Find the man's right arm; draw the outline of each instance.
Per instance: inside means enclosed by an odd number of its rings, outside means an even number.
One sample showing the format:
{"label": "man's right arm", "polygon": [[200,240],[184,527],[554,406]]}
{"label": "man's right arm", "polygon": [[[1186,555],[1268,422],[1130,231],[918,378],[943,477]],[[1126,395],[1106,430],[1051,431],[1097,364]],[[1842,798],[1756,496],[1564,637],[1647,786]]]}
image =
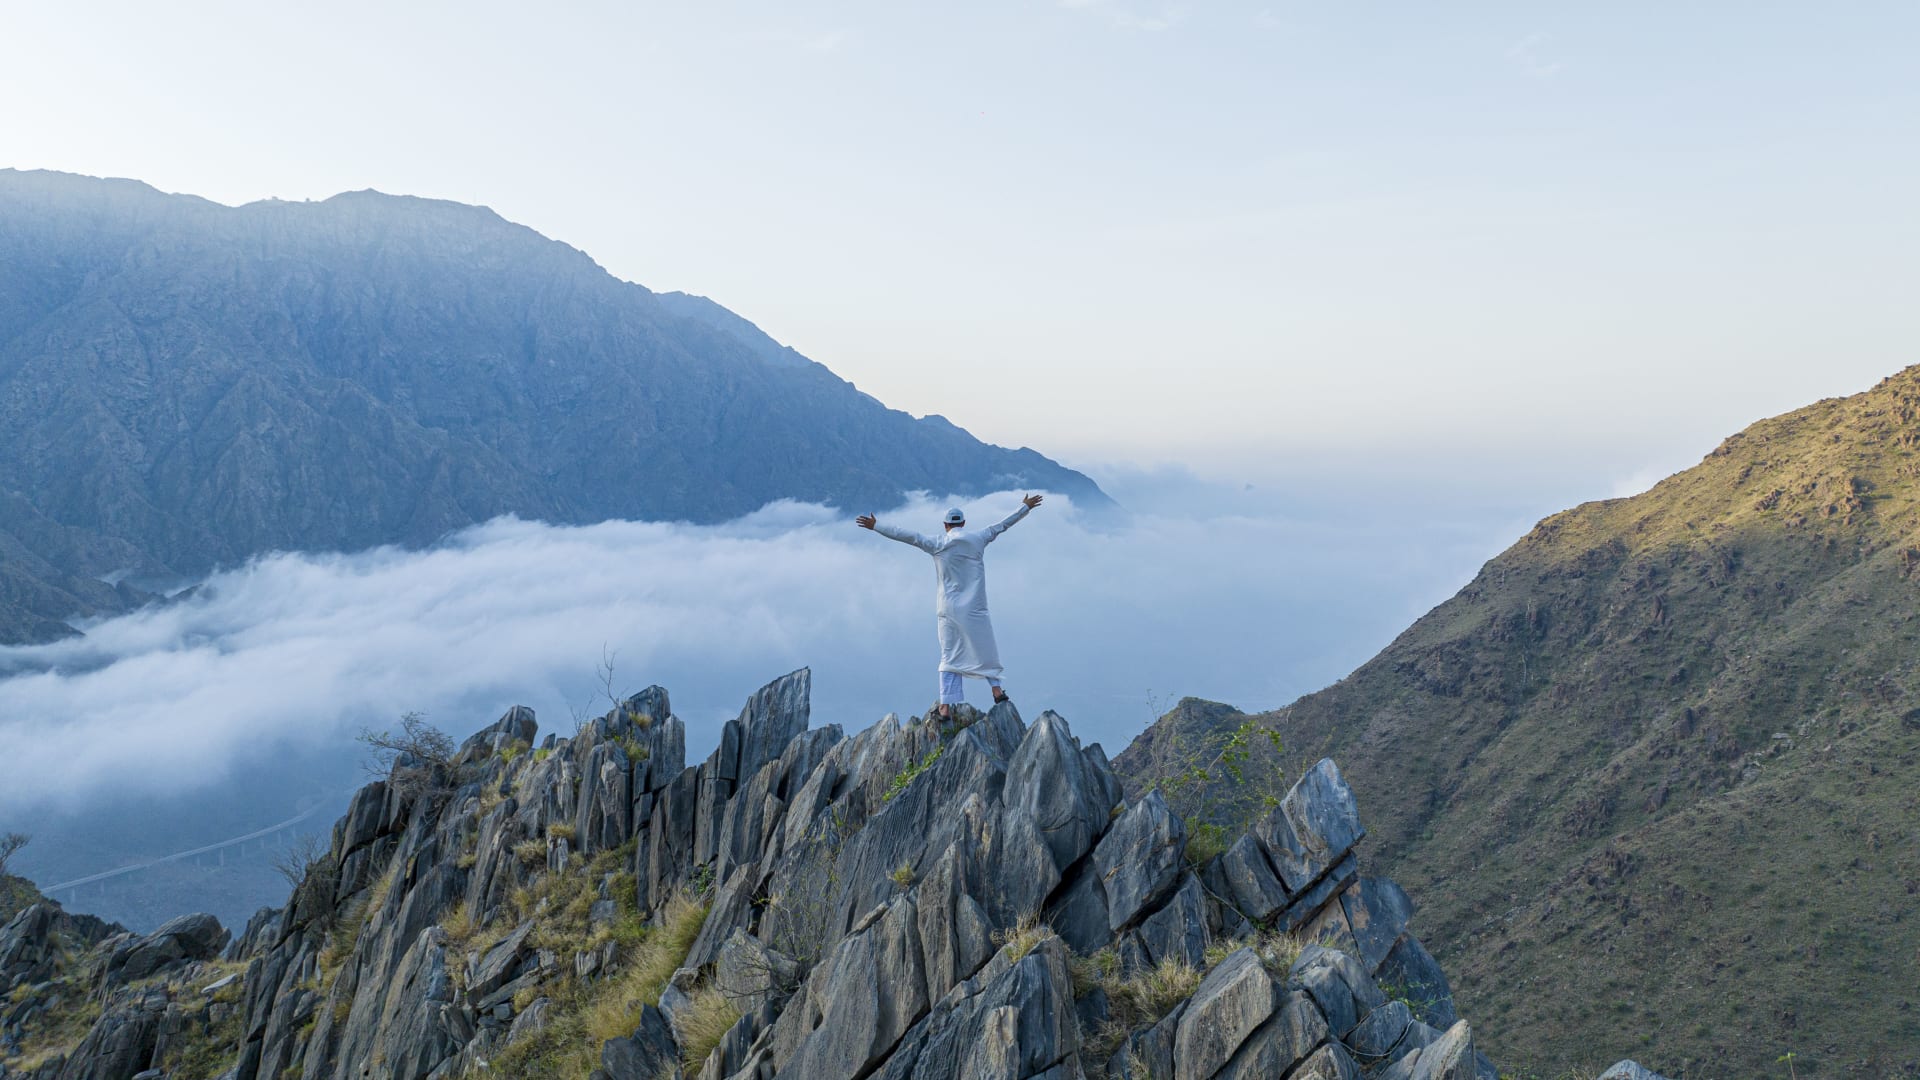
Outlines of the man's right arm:
{"label": "man's right arm", "polygon": [[872,515],[868,515],[863,519],[857,519],[862,526],[890,539],[911,545],[931,554],[935,551],[935,541],[920,534],[894,526],[877,522]]}

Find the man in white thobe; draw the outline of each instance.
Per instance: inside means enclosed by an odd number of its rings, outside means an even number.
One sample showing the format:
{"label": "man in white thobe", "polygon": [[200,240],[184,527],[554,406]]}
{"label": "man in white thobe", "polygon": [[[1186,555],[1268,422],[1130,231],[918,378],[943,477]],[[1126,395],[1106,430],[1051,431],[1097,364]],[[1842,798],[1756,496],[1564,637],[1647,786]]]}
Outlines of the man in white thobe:
{"label": "man in white thobe", "polygon": [[917,547],[934,557],[938,590],[935,602],[940,649],[938,713],[944,718],[952,717],[952,706],[964,701],[963,677],[985,678],[996,703],[1009,700],[1000,682],[1003,671],[992,630],[985,587],[984,551],[992,541],[1042,503],[1042,495],[1027,495],[1021,507],[1003,521],[976,532],[967,529],[964,513],[956,507],[944,514],[944,534],[935,539],[895,526],[879,524],[873,514],[858,516],[856,524],[894,540]]}

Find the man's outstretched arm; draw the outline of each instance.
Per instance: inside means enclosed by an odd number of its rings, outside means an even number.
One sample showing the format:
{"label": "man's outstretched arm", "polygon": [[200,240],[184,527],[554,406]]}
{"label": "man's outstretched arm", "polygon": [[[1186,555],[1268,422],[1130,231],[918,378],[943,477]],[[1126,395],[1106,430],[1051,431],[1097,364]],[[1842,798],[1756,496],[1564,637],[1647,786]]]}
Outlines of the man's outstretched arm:
{"label": "man's outstretched arm", "polygon": [[935,551],[935,544],[933,540],[920,534],[893,526],[880,524],[874,515],[867,514],[856,517],[856,524],[863,528],[874,531],[887,538],[914,546],[930,554]]}
{"label": "man's outstretched arm", "polygon": [[1032,509],[1038,507],[1043,501],[1043,496],[1036,494],[1026,496],[1022,501],[1023,505],[1019,509],[1002,521],[989,527],[986,531],[986,542],[990,543],[1002,533],[1025,517]]}

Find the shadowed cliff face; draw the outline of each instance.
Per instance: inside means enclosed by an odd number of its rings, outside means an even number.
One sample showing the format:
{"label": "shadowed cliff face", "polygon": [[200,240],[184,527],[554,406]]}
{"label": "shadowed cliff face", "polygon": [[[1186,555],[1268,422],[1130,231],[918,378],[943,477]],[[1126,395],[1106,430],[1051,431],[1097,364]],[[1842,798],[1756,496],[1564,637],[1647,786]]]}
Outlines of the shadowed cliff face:
{"label": "shadowed cliff face", "polygon": [[[1371,793],[1369,820],[1383,865],[1426,902],[1431,936],[1489,1050],[1507,1063],[1538,1062],[1543,1073],[1604,1063],[1592,1049],[1644,1038],[1647,1056],[1706,1075],[1770,1075],[1780,1054],[1796,1052],[1799,1066],[1897,1076],[1920,1070],[1919,923],[1911,917],[1920,875],[1920,673],[1914,651],[1920,630],[1920,367],[1855,397],[1825,401],[1732,436],[1698,465],[1633,498],[1589,504],[1549,518],[1348,679],[1257,720],[1282,732],[1287,754],[1256,753],[1245,789],[1216,791],[1218,814],[1230,820],[1282,785],[1300,756],[1336,755],[1356,788]],[[1134,785],[1165,761],[1206,752],[1248,717],[1192,704],[1174,712],[1115,762]]]}
{"label": "shadowed cliff face", "polygon": [[892,718],[857,734],[810,726],[810,673],[801,670],[755,692],[705,762],[685,765],[685,729],[662,688],[648,688],[565,739],[539,736],[532,711],[518,707],[456,748],[418,742],[385,779],[359,791],[281,909],[261,911],[234,937],[208,916],[182,916],[143,936],[34,904],[0,930],[0,988],[9,1000],[0,1077],[107,1077],[160,1068],[172,1077],[531,1077],[970,1080],[1292,1077],[1493,1080],[1439,968],[1409,930],[1413,901],[1389,880],[1360,876],[1356,847],[1366,835],[1353,794],[1332,761],[1320,761],[1228,850],[1200,859],[1160,793],[1127,796],[1098,745],[1083,746],[1053,712],[1026,725],[1009,702],[941,726]]}
{"label": "shadowed cliff face", "polygon": [[1092,481],[1031,451],[986,446],[938,416],[917,421],[880,403],[702,298],[662,296],[610,277],[582,253],[472,206],[359,192],[316,203],[263,202],[233,209],[129,182],[0,171],[0,426],[0,634],[10,641],[49,636],[73,613],[124,607],[156,584],[269,550],[352,550],[390,542],[418,544],[506,512],[568,524],[617,519],[725,521],[784,497],[849,506],[892,506],[909,490],[968,493],[1023,486],[1068,492],[1085,506],[1107,503]]}

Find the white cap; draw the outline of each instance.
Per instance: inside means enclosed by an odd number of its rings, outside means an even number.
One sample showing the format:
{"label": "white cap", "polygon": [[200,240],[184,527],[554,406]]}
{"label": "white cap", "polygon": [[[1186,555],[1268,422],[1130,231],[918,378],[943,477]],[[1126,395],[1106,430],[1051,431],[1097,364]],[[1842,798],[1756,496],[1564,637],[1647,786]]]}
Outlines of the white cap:
{"label": "white cap", "polygon": [[952,525],[960,525],[965,523],[965,514],[958,508],[951,508],[946,513],[944,517],[944,523]]}

